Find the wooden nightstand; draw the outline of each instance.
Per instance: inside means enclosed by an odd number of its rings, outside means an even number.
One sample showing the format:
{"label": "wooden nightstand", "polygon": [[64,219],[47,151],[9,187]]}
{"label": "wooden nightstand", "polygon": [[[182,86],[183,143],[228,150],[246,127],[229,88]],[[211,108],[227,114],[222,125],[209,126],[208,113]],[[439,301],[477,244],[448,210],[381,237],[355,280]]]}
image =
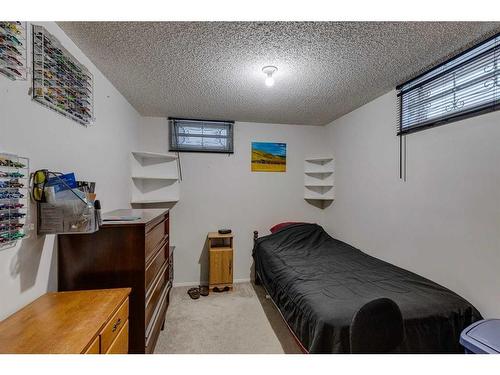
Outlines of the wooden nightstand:
{"label": "wooden nightstand", "polygon": [[211,291],[215,288],[221,289],[228,287],[231,291],[233,287],[233,234],[220,234],[217,232],[210,232],[208,235],[209,263],[209,290]]}

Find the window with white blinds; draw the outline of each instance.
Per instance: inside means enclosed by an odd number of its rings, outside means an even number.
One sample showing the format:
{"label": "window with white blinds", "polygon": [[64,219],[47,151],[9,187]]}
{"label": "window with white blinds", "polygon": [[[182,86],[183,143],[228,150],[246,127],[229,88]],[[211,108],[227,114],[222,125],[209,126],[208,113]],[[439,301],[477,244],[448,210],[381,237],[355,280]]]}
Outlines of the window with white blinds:
{"label": "window with white blinds", "polygon": [[430,127],[440,125],[465,118],[500,109],[500,33],[493,37],[413,79],[397,87],[398,92],[400,117],[399,119],[398,134],[404,134]]}
{"label": "window with white blinds", "polygon": [[187,119],[169,118],[169,150],[181,152],[202,152],[225,153],[233,153],[233,128],[234,122],[230,121],[221,121],[203,120]]}

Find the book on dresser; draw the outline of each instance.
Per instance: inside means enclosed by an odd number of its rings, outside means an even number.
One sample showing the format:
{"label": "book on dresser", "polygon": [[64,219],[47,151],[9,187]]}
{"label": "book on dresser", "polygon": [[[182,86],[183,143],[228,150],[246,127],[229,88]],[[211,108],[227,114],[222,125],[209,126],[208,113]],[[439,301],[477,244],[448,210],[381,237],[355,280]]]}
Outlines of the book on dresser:
{"label": "book on dresser", "polygon": [[165,323],[165,316],[168,305],[173,276],[173,247],[169,246],[169,209],[122,209],[103,214],[103,225],[97,232],[90,234],[58,235],[58,287],[60,291],[129,287],[133,289],[130,295],[129,330],[129,353],[153,353],[159,334]]}

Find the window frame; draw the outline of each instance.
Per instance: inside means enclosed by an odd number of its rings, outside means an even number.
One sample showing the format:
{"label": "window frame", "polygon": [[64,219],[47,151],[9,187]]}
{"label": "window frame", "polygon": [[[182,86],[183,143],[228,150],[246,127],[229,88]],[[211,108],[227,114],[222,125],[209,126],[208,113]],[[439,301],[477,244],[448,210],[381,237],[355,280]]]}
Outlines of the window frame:
{"label": "window frame", "polygon": [[[190,118],[168,117],[169,129],[169,152],[179,152],[202,153],[229,154],[234,154],[234,121],[218,120],[199,119],[195,118]],[[187,121],[198,122],[217,123],[226,124],[230,125],[230,134],[227,138],[230,143],[230,150],[220,150],[198,149],[184,149],[181,147],[174,147],[173,142],[174,137],[173,133],[175,125],[175,121]]]}
{"label": "window frame", "polygon": [[[496,49],[500,59],[500,33],[498,32],[493,35],[458,54],[412,78],[401,84],[396,87],[398,100],[399,122],[397,128],[397,135],[402,136],[435,127],[443,125],[488,113],[500,110],[500,99],[495,99],[491,104],[486,107],[480,107],[474,110],[451,113],[449,116],[438,118],[434,121],[430,121],[423,124],[419,124],[403,129],[403,94],[410,92],[414,92],[428,83],[431,83],[446,74],[454,71],[465,65],[474,61],[487,52]],[[474,56],[470,59],[459,62],[442,72],[438,72],[434,75],[424,80],[405,90],[404,87],[439,69],[445,65],[450,63],[492,41],[499,38],[495,46]]]}

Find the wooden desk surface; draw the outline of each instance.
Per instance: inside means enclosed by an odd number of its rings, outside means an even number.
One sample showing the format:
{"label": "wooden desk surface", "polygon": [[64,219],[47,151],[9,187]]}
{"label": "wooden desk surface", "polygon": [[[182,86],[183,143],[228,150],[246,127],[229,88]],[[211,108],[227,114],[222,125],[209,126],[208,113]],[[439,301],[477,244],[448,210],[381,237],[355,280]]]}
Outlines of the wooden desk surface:
{"label": "wooden desk surface", "polygon": [[111,289],[47,293],[4,320],[0,324],[0,353],[22,353],[45,354],[57,353],[80,354],[92,340],[99,335],[105,324],[113,315],[116,310],[131,292],[131,288],[122,288],[118,289]]}

